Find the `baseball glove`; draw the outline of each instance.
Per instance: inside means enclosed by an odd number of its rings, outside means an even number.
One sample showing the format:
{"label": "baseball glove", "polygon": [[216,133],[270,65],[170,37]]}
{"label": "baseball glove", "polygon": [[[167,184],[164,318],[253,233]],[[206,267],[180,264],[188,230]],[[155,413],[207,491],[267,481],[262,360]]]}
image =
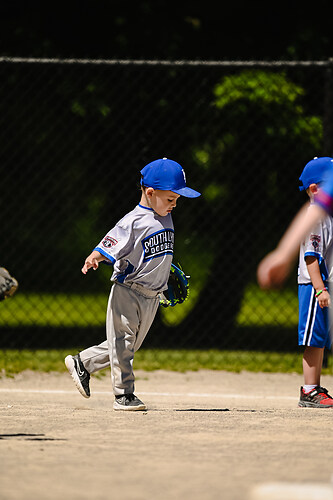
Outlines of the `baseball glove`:
{"label": "baseball glove", "polygon": [[10,275],[10,274],[7,269],[3,268],[5,267],[0,267],[0,301],[1,301],[12,296],[16,291],[18,287],[18,283],[16,279]]}
{"label": "baseball glove", "polygon": [[177,304],[181,304],[188,298],[189,294],[189,281],[190,276],[186,276],[178,263],[178,267],[172,263],[171,265],[170,273],[168,281],[168,289],[161,294],[160,304],[164,307],[173,307]]}

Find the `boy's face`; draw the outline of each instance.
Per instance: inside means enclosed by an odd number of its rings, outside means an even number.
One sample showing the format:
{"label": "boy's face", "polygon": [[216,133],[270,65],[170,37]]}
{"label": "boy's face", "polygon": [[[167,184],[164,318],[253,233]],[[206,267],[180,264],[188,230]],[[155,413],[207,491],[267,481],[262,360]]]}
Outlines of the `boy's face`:
{"label": "boy's face", "polygon": [[176,205],[177,201],[180,196],[172,191],[156,190],[152,188],[146,188],[146,195],[149,202],[150,206],[157,214],[161,216],[165,216],[170,213]]}

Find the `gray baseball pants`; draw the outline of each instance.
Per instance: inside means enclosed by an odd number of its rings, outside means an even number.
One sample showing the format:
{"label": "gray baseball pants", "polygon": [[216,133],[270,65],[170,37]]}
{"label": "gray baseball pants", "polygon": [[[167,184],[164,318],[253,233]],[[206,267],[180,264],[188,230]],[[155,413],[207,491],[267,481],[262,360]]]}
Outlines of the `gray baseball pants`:
{"label": "gray baseball pants", "polygon": [[84,366],[89,373],[93,373],[110,366],[113,391],[115,395],[134,393],[134,381],[133,362],[134,354],[141,346],[155,317],[159,304],[159,292],[154,292],[134,283],[128,284],[114,283],[111,289],[107,307],[106,328],[107,340],[98,345],[87,348],[81,352],[80,356]]}

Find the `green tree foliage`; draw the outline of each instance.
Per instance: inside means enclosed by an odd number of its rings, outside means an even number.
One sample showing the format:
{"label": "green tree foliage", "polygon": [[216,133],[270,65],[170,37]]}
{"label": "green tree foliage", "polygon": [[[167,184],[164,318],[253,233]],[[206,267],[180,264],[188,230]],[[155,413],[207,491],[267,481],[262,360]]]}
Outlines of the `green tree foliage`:
{"label": "green tree foliage", "polygon": [[[201,180],[205,217],[197,230],[206,253],[210,254],[212,258],[201,260],[198,272],[205,275],[203,288],[191,305],[206,311],[215,311],[217,301],[225,324],[219,325],[228,334],[239,308],[244,287],[255,275],[256,266],[263,254],[270,250],[281,234],[283,229],[303,200],[298,195],[298,178],[305,163],[322,149],[323,126],[321,117],[308,114],[305,104],[306,93],[302,85],[293,81],[283,72],[270,72],[252,69],[224,77],[215,85],[209,113],[213,113],[216,130],[192,148],[192,153],[196,166],[197,175]],[[186,329],[192,329],[197,319],[197,313],[194,308],[185,321]],[[213,332],[216,327],[212,316],[212,322],[205,327]]]}

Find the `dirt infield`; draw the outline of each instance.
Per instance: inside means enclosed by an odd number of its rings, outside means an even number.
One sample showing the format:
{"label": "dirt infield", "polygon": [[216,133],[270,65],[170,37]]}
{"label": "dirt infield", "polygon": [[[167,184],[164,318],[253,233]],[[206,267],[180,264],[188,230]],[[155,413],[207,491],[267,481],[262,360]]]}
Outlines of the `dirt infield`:
{"label": "dirt infield", "polygon": [[[272,482],[277,483],[330,485],[333,468],[333,414],[331,409],[302,409],[297,407],[298,393],[303,377],[295,374],[278,374],[232,373],[217,371],[188,372],[184,374],[163,371],[149,372],[137,372],[136,394],[150,407],[147,412],[116,412],[111,409],[113,400],[109,377],[91,379],[92,398],[86,400],[79,394],[68,374],[38,374],[25,372],[12,379],[0,378],[1,423],[0,438],[0,500],[7,500],[93,500],[117,498],[128,500],[210,499],[239,500],[252,499],[253,489],[263,483]],[[333,391],[333,377],[325,376],[321,383]]]}

